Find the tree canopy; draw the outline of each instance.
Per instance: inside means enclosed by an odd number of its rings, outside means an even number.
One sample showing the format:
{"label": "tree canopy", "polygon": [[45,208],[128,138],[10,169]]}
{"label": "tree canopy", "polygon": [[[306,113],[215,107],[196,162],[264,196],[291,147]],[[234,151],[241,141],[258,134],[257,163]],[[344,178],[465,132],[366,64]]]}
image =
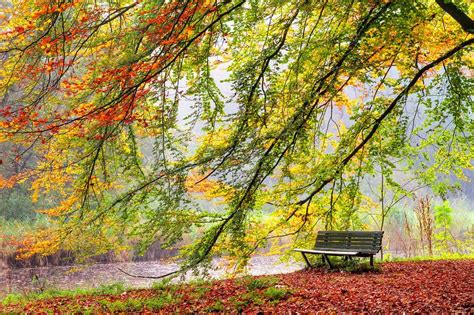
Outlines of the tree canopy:
{"label": "tree canopy", "polygon": [[193,244],[183,247],[184,269],[206,262],[213,255],[226,255],[242,266],[255,250],[289,236],[295,246],[311,240],[318,225],[340,229],[361,228],[359,213],[374,203],[362,190],[362,184],[381,172],[393,194],[402,194],[405,189],[394,177],[394,172],[406,172],[408,179],[427,185],[445,195],[451,174],[464,178],[463,170],[472,169],[473,149],[472,51],[474,23],[470,16],[474,7],[469,1],[397,0],[322,0],[140,0],[96,1],[78,0],[11,0],[0,5],[0,144],[4,151],[3,164],[22,160],[27,153],[34,152],[34,163],[14,175],[0,178],[0,189],[7,189],[22,181],[31,184],[33,200],[53,198],[57,203],[43,211],[57,224],[26,242],[27,253],[49,253],[65,246],[90,253],[116,248],[132,237],[145,247],[158,238],[167,246],[176,246],[188,232],[201,235]]}

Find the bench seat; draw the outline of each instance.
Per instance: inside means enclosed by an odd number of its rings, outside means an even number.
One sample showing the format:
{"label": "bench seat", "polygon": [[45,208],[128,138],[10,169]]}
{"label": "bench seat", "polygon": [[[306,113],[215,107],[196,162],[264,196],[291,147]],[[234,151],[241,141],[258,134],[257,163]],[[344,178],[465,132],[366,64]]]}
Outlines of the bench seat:
{"label": "bench seat", "polygon": [[294,251],[309,253],[314,254],[323,254],[338,255],[342,256],[351,255],[356,255],[360,252],[354,251],[338,251],[324,250],[320,250],[302,249],[294,249]]}

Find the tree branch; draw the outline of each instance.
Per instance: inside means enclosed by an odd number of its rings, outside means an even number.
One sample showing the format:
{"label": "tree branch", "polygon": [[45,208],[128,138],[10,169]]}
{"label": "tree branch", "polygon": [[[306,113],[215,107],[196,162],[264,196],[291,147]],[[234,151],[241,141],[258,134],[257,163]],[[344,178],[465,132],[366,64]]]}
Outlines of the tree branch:
{"label": "tree branch", "polygon": [[375,121],[370,131],[360,144],[345,158],[340,163],[336,172],[331,177],[326,179],[305,198],[296,203],[298,205],[302,205],[310,201],[312,197],[318,193],[329,183],[334,180],[335,177],[349,162],[369,141],[374,135],[380,126],[382,122],[394,109],[400,100],[407,95],[411,89],[417,82],[421,78],[423,74],[464,48],[474,43],[474,38],[471,38],[461,43],[438,58],[420,69],[409,83],[403,90],[391,103],[387,108]]}
{"label": "tree branch", "polygon": [[450,0],[436,0],[436,3],[447,13],[454,19],[459,23],[463,30],[469,33],[474,34],[474,20],[473,20]]}

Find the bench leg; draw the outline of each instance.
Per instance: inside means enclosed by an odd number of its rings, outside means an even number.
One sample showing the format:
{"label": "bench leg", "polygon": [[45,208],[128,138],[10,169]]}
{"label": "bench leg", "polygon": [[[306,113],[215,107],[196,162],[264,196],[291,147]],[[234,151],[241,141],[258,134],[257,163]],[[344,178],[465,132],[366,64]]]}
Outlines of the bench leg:
{"label": "bench leg", "polygon": [[326,254],[322,254],[323,258],[324,259],[325,259],[331,269],[333,268],[333,267],[327,255]]}
{"label": "bench leg", "polygon": [[373,259],[373,255],[371,255],[370,258],[370,266],[373,267],[374,266]]}
{"label": "bench leg", "polygon": [[313,267],[312,266],[309,261],[307,257],[304,252],[301,252],[302,255],[305,261],[309,268]]}

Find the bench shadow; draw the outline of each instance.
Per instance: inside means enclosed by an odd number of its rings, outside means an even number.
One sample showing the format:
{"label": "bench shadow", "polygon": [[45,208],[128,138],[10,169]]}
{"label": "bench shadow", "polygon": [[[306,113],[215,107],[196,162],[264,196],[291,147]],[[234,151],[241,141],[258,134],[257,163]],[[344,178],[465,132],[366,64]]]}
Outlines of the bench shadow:
{"label": "bench shadow", "polygon": [[331,257],[331,267],[325,262],[320,259],[314,259],[311,262],[311,267],[306,266],[303,270],[306,271],[311,271],[340,272],[344,272],[356,274],[371,273],[380,273],[383,271],[380,263],[376,263],[372,267],[369,262],[368,262],[363,259],[358,259],[346,260],[342,258],[338,257]]}

